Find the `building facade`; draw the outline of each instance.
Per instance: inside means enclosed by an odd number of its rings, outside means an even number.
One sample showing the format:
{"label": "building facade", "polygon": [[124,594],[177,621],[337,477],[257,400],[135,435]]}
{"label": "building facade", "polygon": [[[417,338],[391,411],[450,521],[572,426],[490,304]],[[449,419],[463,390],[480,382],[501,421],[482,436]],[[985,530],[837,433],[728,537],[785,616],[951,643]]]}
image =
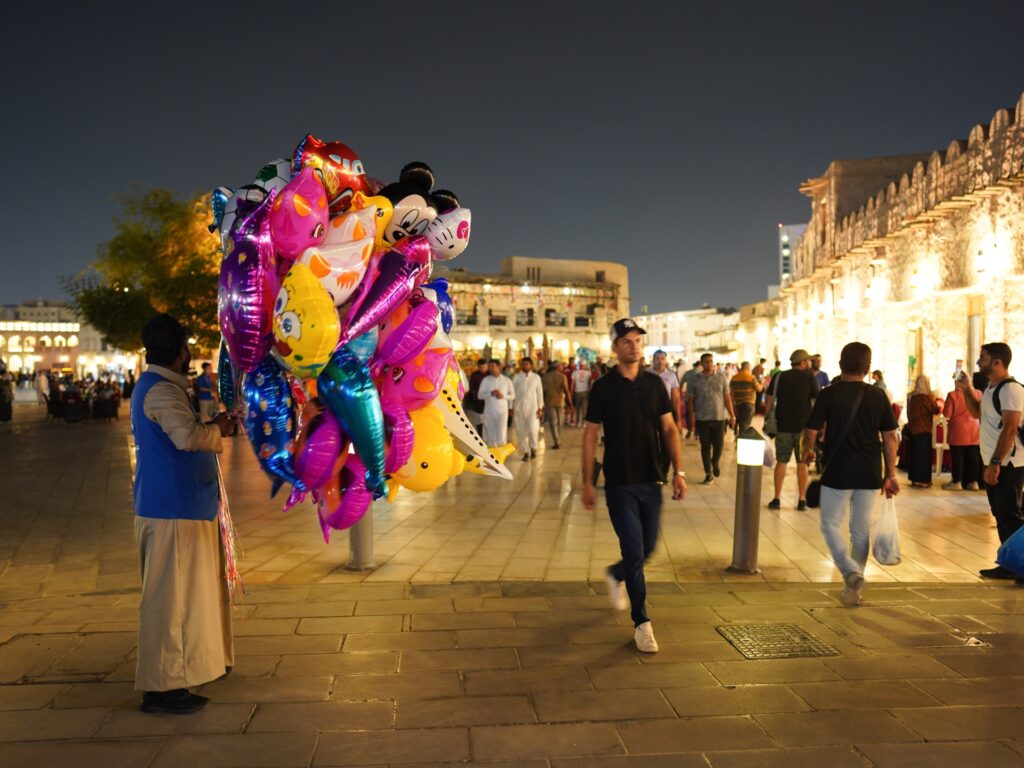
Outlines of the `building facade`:
{"label": "building facade", "polygon": [[435,264],[435,276],[447,278],[456,316],[451,336],[457,354],[463,360],[486,354],[502,359],[514,359],[526,354],[542,359],[570,360],[580,356],[590,358],[596,355],[606,359],[610,353],[609,327],[617,318],[629,316],[628,269],[625,265],[609,262],[512,256],[503,260],[498,275],[476,274]]}
{"label": "building facade", "polygon": [[[1013,109],[999,109],[988,124],[974,126],[966,140],[952,141],[944,152],[831,163],[821,177],[808,180],[800,188],[811,200],[811,218],[793,253],[793,274],[783,284],[775,308],[774,333],[763,331],[766,338],[774,337],[784,356],[796,347],[823,354],[828,372],[838,372],[838,355],[844,343],[860,339],[874,349],[874,367],[883,370],[896,400],[911,388],[918,373],[929,375],[933,387],[943,393],[950,388],[957,359],[971,371],[983,341],[1005,341],[1021,350],[1024,337],[1024,95]],[[747,319],[755,330],[763,326],[756,311],[749,310]]]}
{"label": "building facade", "polygon": [[802,236],[808,225],[803,224],[795,225],[787,225],[779,224],[778,231],[778,254],[779,280],[780,284],[793,276],[793,249]]}
{"label": "building facade", "polygon": [[671,361],[680,360],[695,362],[704,352],[710,352],[723,362],[737,362],[738,349],[739,313],[735,308],[715,308],[706,305],[700,309],[651,314],[639,316],[635,319],[647,332],[645,344],[649,355],[657,349],[665,351]]}
{"label": "building facade", "polygon": [[94,328],[81,322],[75,311],[66,302],[40,299],[34,299],[21,304],[0,307],[0,356],[13,373],[47,370],[70,373],[80,377],[90,374],[96,376],[109,371],[122,371],[135,365],[135,356],[125,354],[108,346]]}

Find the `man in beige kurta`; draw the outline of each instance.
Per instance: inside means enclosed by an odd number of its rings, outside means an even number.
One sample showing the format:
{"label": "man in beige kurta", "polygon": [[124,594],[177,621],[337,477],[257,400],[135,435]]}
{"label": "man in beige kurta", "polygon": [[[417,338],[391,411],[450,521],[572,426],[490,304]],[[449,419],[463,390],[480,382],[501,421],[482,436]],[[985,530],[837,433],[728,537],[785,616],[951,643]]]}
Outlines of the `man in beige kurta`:
{"label": "man in beige kurta", "polygon": [[222,451],[221,439],[231,428],[230,416],[221,413],[211,424],[202,424],[188,401],[186,373],[190,359],[185,328],[165,314],[148,322],[143,334],[148,366],[133,391],[131,413],[137,456],[135,483],[135,532],[139,544],[142,585],[135,689],[143,691],[142,711],[183,714],[199,710],[209,700],[187,690],[223,676],[233,664],[233,644],[227,586],[217,518],[220,490],[215,454]]}

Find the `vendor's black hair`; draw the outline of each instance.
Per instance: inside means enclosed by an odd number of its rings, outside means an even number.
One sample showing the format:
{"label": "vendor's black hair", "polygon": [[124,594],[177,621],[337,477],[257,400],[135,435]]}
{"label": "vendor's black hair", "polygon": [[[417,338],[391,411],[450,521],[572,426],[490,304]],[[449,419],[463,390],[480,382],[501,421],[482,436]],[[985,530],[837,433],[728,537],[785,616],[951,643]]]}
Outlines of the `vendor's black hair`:
{"label": "vendor's black hair", "polygon": [[169,314],[159,314],[150,319],[143,328],[141,335],[143,344],[146,350],[145,360],[149,364],[166,366],[175,361],[181,352],[182,346],[187,343],[188,335],[188,330]]}

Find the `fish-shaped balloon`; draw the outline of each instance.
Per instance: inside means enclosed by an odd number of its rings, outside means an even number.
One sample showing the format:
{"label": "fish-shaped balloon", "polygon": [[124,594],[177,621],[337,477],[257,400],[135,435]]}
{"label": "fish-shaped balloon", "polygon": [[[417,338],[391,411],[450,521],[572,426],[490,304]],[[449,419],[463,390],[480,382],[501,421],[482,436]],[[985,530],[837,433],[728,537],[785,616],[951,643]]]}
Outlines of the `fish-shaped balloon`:
{"label": "fish-shaped balloon", "polygon": [[274,482],[272,495],[276,493],[283,482],[289,482],[301,491],[307,490],[294,471],[292,450],[295,433],[295,422],[291,392],[284,370],[273,357],[267,356],[254,370],[245,376],[242,386],[243,400],[246,408],[245,419],[246,433],[261,466]]}
{"label": "fish-shaped balloon", "polygon": [[379,395],[366,365],[351,352],[343,348],[334,354],[317,379],[317,395],[338,419],[344,432],[352,442],[356,452],[365,466],[365,481],[367,490],[376,498],[386,495],[387,489],[385,474],[385,426]]}
{"label": "fish-shaped balloon", "polygon": [[441,394],[433,401],[433,406],[442,412],[444,424],[459,450],[465,454],[479,459],[480,473],[512,479],[512,475],[492,449],[488,447],[474,427],[470,423],[462,407],[459,390],[461,385],[460,370],[456,365],[449,368],[442,386]]}

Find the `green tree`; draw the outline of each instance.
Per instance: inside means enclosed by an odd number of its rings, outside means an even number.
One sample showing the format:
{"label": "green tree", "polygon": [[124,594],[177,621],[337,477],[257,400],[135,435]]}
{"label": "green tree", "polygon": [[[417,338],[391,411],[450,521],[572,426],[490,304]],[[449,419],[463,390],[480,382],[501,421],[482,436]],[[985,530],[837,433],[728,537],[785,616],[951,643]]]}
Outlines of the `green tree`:
{"label": "green tree", "polygon": [[64,286],[86,321],[100,332],[105,341],[126,351],[141,348],[140,332],[146,321],[157,312],[168,312],[190,329],[200,352],[210,352],[220,343],[217,316],[217,288],[220,260],[220,239],[208,230],[210,203],[209,194],[182,199],[166,188],[131,192],[119,200],[123,212],[115,218],[116,235],[98,248],[98,258],[81,274],[64,278]]}

